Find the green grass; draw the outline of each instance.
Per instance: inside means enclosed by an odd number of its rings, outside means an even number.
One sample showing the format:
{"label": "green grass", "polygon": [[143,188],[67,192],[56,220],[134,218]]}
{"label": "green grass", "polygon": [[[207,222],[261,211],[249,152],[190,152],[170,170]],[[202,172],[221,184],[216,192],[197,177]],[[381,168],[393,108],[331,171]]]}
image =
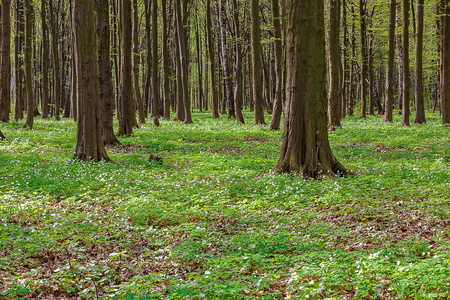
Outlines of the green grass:
{"label": "green grass", "polygon": [[[159,129],[145,124],[131,136],[121,139],[123,145],[106,149],[114,163],[82,163],[72,159],[75,141],[75,124],[67,119],[59,122],[38,119],[32,131],[18,129],[22,123],[2,124],[1,129],[10,142],[0,142],[0,299],[31,299],[41,297],[49,299],[209,299],[444,299],[450,296],[450,161],[449,128],[444,128],[436,114],[428,115],[428,125],[405,127],[384,123],[377,117],[345,119],[342,129],[330,133],[332,148],[339,160],[357,175],[349,178],[310,180],[271,172],[280,152],[282,132],[270,132],[267,126],[239,125],[225,119],[211,120],[210,114],[194,113],[194,125],[163,121]],[[150,153],[164,157],[163,164],[146,160]],[[246,113],[247,124],[251,124],[251,115]]]}

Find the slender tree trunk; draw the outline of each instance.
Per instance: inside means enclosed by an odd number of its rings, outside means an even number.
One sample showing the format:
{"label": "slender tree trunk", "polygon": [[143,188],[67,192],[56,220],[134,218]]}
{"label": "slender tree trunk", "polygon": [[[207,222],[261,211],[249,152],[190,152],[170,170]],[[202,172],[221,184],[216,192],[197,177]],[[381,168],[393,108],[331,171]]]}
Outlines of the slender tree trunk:
{"label": "slender tree trunk", "polygon": [[360,10],[360,23],[361,45],[361,72],[360,76],[361,76],[360,80],[361,84],[361,112],[360,117],[365,119],[366,115],[366,109],[367,81],[366,83],[367,75],[367,65],[368,61],[367,56],[367,51],[366,28],[367,15],[366,8],[366,0],[359,0]]}
{"label": "slender tree trunk", "polygon": [[416,40],[415,73],[415,77],[416,81],[415,86],[415,119],[414,123],[418,124],[422,124],[426,123],[425,112],[424,94],[423,71],[423,32],[424,26],[423,22],[424,16],[424,0],[417,0],[416,19]]}
{"label": "slender tree trunk", "polygon": [[94,13],[94,1],[88,0],[73,0],[73,18],[75,42],[75,58],[77,70],[77,89],[78,107],[77,140],[75,154],[76,158],[83,161],[92,161],[97,162],[101,160],[105,160],[109,161],[102,139],[102,128],[100,118],[100,95],[98,81],[98,75],[96,37],[95,31],[91,29],[96,28]]}
{"label": "slender tree trunk", "polygon": [[10,0],[2,0],[1,13],[1,29],[2,33],[1,44],[1,59],[0,82],[0,121],[5,122],[9,122],[10,118],[9,116],[10,112],[11,94],[10,88],[11,84],[11,72],[10,43],[11,39],[10,12]]}
{"label": "slender tree trunk", "polygon": [[[188,78],[188,70],[187,53],[186,44],[185,33],[183,29],[183,24],[181,16],[181,7],[180,0],[175,0],[176,8],[177,12],[176,14],[177,18],[178,40],[178,44],[180,51],[180,55],[181,73],[183,89],[183,98],[185,110],[185,123],[190,124],[192,123],[190,99],[189,95]],[[182,1],[188,1],[184,0]]]}
{"label": "slender tree trunk", "polygon": [[42,118],[44,119],[48,119],[49,107],[48,70],[48,58],[49,54],[48,47],[47,28],[46,19],[46,0],[41,0],[41,17],[42,23],[41,27],[42,33],[42,56],[41,54],[42,60],[42,97],[41,102]]}
{"label": "slender tree trunk", "polygon": [[396,0],[391,0],[390,9],[389,27],[388,44],[388,56],[387,60],[386,81],[385,104],[385,109],[384,122],[393,122],[394,83],[394,66],[395,44],[395,31],[396,23],[395,25],[396,11]]}
{"label": "slender tree trunk", "polygon": [[369,102],[369,115],[373,116],[374,114],[375,99],[374,98],[374,75],[375,77],[374,71],[373,54],[374,56],[373,45],[373,40],[374,38],[371,32],[369,34],[368,55],[368,64],[369,84],[368,88]]}
{"label": "slender tree trunk", "polygon": [[176,86],[177,90],[176,95],[176,111],[175,120],[178,121],[183,121],[184,123],[185,117],[185,111],[183,99],[183,87],[181,66],[180,53],[180,49],[178,45],[179,41],[178,34],[178,29],[176,29],[175,32],[175,50],[176,72]]}
{"label": "slender tree trunk", "polygon": [[54,87],[55,105],[55,119],[60,121],[61,99],[61,87],[60,74],[59,57],[58,44],[56,32],[56,27],[57,25],[54,19],[55,14],[54,11],[53,0],[49,0],[50,16],[51,41],[52,50],[53,68],[53,83]]}
{"label": "slender tree trunk", "polygon": [[139,64],[140,66],[139,59],[139,42],[138,31],[139,27],[138,12],[138,5],[137,0],[133,0],[133,16],[132,29],[133,51],[132,59],[133,71],[133,89],[134,103],[137,105],[138,109],[139,123],[144,125],[145,121],[145,113],[144,115],[145,110],[143,100],[141,96],[140,88],[139,83]]}
{"label": "slender tree trunk", "polygon": [[274,170],[281,173],[288,172],[302,174],[307,177],[316,178],[325,175],[348,175],[347,171],[337,160],[331,150],[328,139],[327,120],[325,47],[324,1],[287,0],[286,4],[287,8],[286,29],[287,55],[286,59],[287,69],[286,105],[285,124],[281,152],[277,163]]}
{"label": "slender tree trunk", "polygon": [[348,56],[348,48],[349,44],[348,39],[348,24],[347,20],[348,16],[347,7],[347,0],[342,0],[342,15],[343,19],[342,23],[343,29],[342,55],[342,62],[343,66],[341,92],[341,119],[345,118],[347,111],[347,99],[349,84],[349,78],[350,68]]}
{"label": "slender tree trunk", "polygon": [[340,106],[341,100],[340,75],[339,68],[341,51],[339,42],[340,36],[340,0],[329,0],[328,11],[328,35],[327,42],[329,73],[328,105],[328,128],[336,128],[341,127],[341,112]]}
{"label": "slender tree trunk", "polygon": [[278,130],[280,126],[281,116],[283,110],[284,96],[283,73],[282,63],[283,57],[282,33],[280,17],[279,0],[271,0],[272,10],[272,21],[274,28],[274,36],[275,40],[274,42],[275,62],[276,82],[276,86],[274,104],[273,112],[270,127],[271,130]]}
{"label": "slender tree trunk", "polygon": [[34,121],[34,98],[32,84],[32,63],[31,59],[32,53],[32,32],[33,24],[32,9],[31,5],[30,0],[24,0],[25,12],[25,52],[24,65],[25,71],[26,93],[27,115],[26,122],[24,128],[32,129]]}
{"label": "slender tree trunk", "polygon": [[[355,75],[355,65],[356,53],[356,49],[355,22],[352,22],[351,35],[351,58],[350,65],[349,86],[347,100],[348,101],[347,106],[348,104],[348,114],[353,117],[354,111],[354,101],[355,79],[354,81]],[[352,2],[351,5],[351,11],[353,17],[355,14],[354,4]]]}
{"label": "slender tree trunk", "polygon": [[98,62],[98,76],[100,105],[100,112],[102,132],[102,140],[105,145],[111,145],[119,143],[114,133],[113,122],[113,96],[112,73],[110,59],[110,42],[109,9],[108,0],[97,0],[96,20],[97,28]]}
{"label": "slender tree trunk", "polygon": [[[402,36],[399,32],[396,36],[397,53],[398,59],[398,108],[400,111],[400,115],[402,110],[403,102],[403,89],[404,91],[403,82],[403,76],[404,78],[403,69],[403,60],[404,62],[403,53],[403,47]],[[396,27],[402,27],[401,22],[399,17],[401,12],[401,3],[399,0],[397,4]]]}
{"label": "slender tree trunk", "polygon": [[169,80],[170,75],[168,65],[169,58],[167,49],[168,45],[167,41],[168,39],[167,16],[166,11],[167,5],[166,0],[162,0],[162,50],[163,72],[163,86],[164,108],[164,120],[170,120],[170,85],[169,87],[170,79]]}
{"label": "slender tree trunk", "polygon": [[158,79],[158,30],[157,15],[158,5],[157,0],[153,0],[152,17],[152,49],[153,53],[152,70],[152,90],[153,94],[152,109],[153,124],[156,126],[159,126],[160,104],[160,89]]}
{"label": "slender tree trunk", "polygon": [[242,52],[240,27],[239,16],[239,6],[237,0],[232,0],[234,13],[233,13],[235,29],[236,57],[235,73],[236,75],[235,81],[234,98],[235,111],[236,115],[237,123],[242,124],[246,124],[242,112],[242,81],[243,83],[242,76]]}
{"label": "slender tree trunk", "polygon": [[23,60],[18,57],[22,51],[23,47],[23,1],[15,1],[15,51],[14,55],[15,67],[15,97],[15,101],[14,120],[18,121],[19,120],[23,119],[23,109],[24,105],[23,92]]}
{"label": "slender tree trunk", "polygon": [[212,99],[211,107],[212,109],[212,115],[213,119],[219,119],[218,99],[215,74],[216,74],[215,62],[214,49],[214,44],[212,39],[212,35],[211,8],[210,9],[211,4],[211,0],[206,0],[206,23],[207,43],[209,59],[210,84]]}
{"label": "slender tree trunk", "polygon": [[409,0],[403,0],[403,96],[402,119],[402,126],[410,126],[409,116],[410,118],[410,86],[409,65],[410,67],[409,58]]}
{"label": "slender tree trunk", "polygon": [[264,117],[263,106],[262,83],[262,79],[261,52],[261,41],[259,9],[259,0],[251,0],[252,34],[251,32],[252,40],[252,79],[253,91],[254,113],[254,124],[257,125],[261,124],[265,124]]}

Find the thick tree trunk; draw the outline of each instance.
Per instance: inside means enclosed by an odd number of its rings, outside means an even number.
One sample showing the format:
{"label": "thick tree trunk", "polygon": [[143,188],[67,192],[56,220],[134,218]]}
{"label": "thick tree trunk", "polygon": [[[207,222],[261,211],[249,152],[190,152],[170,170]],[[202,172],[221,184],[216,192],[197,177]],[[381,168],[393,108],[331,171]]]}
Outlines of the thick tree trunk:
{"label": "thick tree trunk", "polygon": [[[176,14],[177,18],[178,40],[178,44],[180,51],[180,58],[181,72],[183,91],[183,99],[185,111],[185,123],[190,124],[192,123],[190,99],[189,95],[188,76],[188,70],[187,53],[186,44],[185,33],[183,29],[183,24],[181,14],[181,7],[180,0],[175,0],[177,13]],[[184,2],[188,0],[183,0]]]}
{"label": "thick tree trunk", "polygon": [[424,94],[423,71],[423,32],[424,26],[423,22],[424,16],[424,0],[417,0],[416,19],[416,45],[415,68],[415,77],[416,81],[415,86],[415,119],[414,123],[418,124],[422,124],[426,123],[425,112]]}
{"label": "thick tree trunk", "polygon": [[99,90],[102,133],[102,139],[105,145],[109,145],[118,144],[119,142],[114,133],[113,122],[113,97],[112,74],[110,59],[110,42],[109,9],[108,0],[97,0],[97,8],[96,13],[98,56],[98,76]]}
{"label": "thick tree trunk", "polygon": [[77,139],[75,153],[76,158],[83,161],[92,161],[97,162],[101,160],[109,160],[102,139],[102,130],[100,118],[100,97],[98,79],[96,36],[95,31],[91,29],[96,28],[94,13],[94,2],[90,0],[74,0],[73,15],[75,46],[75,56],[77,72],[77,98],[78,108]]}
{"label": "thick tree trunk", "polygon": [[409,116],[410,118],[410,86],[409,65],[410,67],[409,58],[409,0],[403,0],[403,96],[402,119],[402,126],[410,126]]}
{"label": "thick tree trunk", "polygon": [[118,136],[132,134],[135,117],[135,107],[133,99],[131,58],[132,54],[131,48],[132,42],[130,33],[132,29],[131,1],[120,1],[120,20],[121,24],[120,29],[121,56],[120,71],[120,93],[118,107],[119,125]]}
{"label": "thick tree trunk", "polygon": [[441,98],[443,124],[446,125],[450,124],[450,0],[444,0],[445,7],[444,14],[442,18],[443,22],[442,22],[441,26],[443,26],[442,35],[442,50],[441,67],[442,71],[441,78],[441,89],[442,93]]}
{"label": "thick tree trunk", "polygon": [[361,99],[361,110],[360,117],[365,119],[366,115],[366,110],[367,82],[366,83],[367,76],[367,69],[368,65],[367,52],[366,28],[367,15],[366,8],[366,0],[359,0],[360,10],[360,24],[361,46],[361,71],[360,75],[361,91],[360,95]]}
{"label": "thick tree trunk", "polygon": [[1,59],[0,82],[0,121],[5,122],[9,122],[10,118],[9,116],[10,112],[11,94],[10,88],[11,84],[11,72],[10,43],[11,39],[10,14],[10,0],[2,0],[1,13],[1,30],[2,34],[1,43]]}
{"label": "thick tree trunk", "polygon": [[32,32],[33,24],[32,10],[30,0],[24,0],[25,12],[25,54],[24,63],[25,75],[26,93],[27,115],[26,124],[25,122],[24,128],[32,129],[34,121],[34,98],[32,84],[32,63],[31,59],[32,53]]}
{"label": "thick tree trunk", "polygon": [[347,170],[337,161],[332,152],[328,141],[327,119],[325,45],[324,1],[287,0],[286,36],[287,48],[287,77],[285,119],[285,125],[283,137],[283,142],[279,159],[274,170],[281,173],[290,172],[300,174],[313,179],[323,175],[348,175]]}
{"label": "thick tree trunk", "polygon": [[169,80],[170,75],[168,65],[169,58],[167,49],[168,45],[167,41],[168,37],[167,18],[166,10],[167,6],[166,0],[162,0],[162,50],[163,72],[163,86],[164,108],[164,120],[170,120],[170,85],[169,87],[170,79]]}
{"label": "thick tree trunk", "polygon": [[395,44],[395,31],[396,23],[395,25],[396,11],[396,0],[391,0],[390,9],[389,27],[388,44],[388,56],[387,61],[386,80],[385,103],[385,109],[384,122],[393,122],[393,114],[394,92],[394,66]]}
{"label": "thick tree trunk", "polygon": [[160,104],[160,90],[158,78],[158,33],[157,18],[158,2],[157,0],[153,0],[152,17],[152,49],[153,53],[152,55],[153,59],[152,64],[152,94],[153,92],[152,101],[152,111],[153,123],[155,126],[159,126]]}
{"label": "thick tree trunk", "polygon": [[246,124],[242,112],[242,81],[243,83],[242,76],[242,52],[240,27],[239,16],[239,5],[237,0],[232,0],[234,13],[233,15],[234,19],[235,31],[236,55],[236,59],[235,72],[236,73],[234,95],[234,101],[237,123],[242,124]]}
{"label": "thick tree trunk", "polygon": [[282,63],[283,57],[282,33],[280,17],[279,0],[271,0],[272,10],[272,21],[274,28],[274,54],[275,58],[276,86],[274,102],[273,112],[270,126],[270,130],[278,130],[280,126],[281,116],[283,109],[284,98],[283,73]]}
{"label": "thick tree trunk", "polygon": [[210,9],[211,4],[211,0],[206,0],[206,24],[207,42],[209,61],[210,85],[212,100],[211,104],[212,114],[213,119],[219,119],[218,99],[215,74],[216,74],[215,62],[214,49],[214,44],[212,39],[212,35],[211,8]]}
{"label": "thick tree trunk", "polygon": [[340,0],[330,0],[328,7],[328,35],[327,42],[329,73],[328,105],[328,128],[336,128],[341,127],[341,112],[340,104],[341,102],[340,74],[339,70],[341,49],[339,41],[340,37]]}
{"label": "thick tree trunk", "polygon": [[226,0],[219,0],[219,11],[220,31],[222,51],[222,65],[224,76],[225,87],[226,101],[228,113],[228,119],[236,118],[232,85],[232,80],[229,61],[229,51],[227,37],[227,30],[225,6]]}
{"label": "thick tree trunk", "polygon": [[257,125],[261,124],[265,124],[263,106],[263,91],[262,80],[261,51],[261,36],[259,10],[259,0],[251,0],[251,12],[252,22],[251,26],[252,32],[251,31],[252,41],[252,78],[253,92],[254,114],[254,124]]}

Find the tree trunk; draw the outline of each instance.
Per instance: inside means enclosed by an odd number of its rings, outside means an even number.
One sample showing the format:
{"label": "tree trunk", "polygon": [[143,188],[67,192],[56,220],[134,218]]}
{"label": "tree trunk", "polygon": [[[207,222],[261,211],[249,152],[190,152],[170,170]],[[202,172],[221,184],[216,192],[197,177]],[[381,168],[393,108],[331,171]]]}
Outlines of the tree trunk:
{"label": "tree trunk", "polygon": [[96,15],[98,55],[98,77],[99,89],[102,135],[102,140],[105,145],[111,145],[119,143],[114,133],[113,122],[113,97],[112,74],[110,59],[110,42],[109,9],[108,0],[97,0],[97,6]]}
{"label": "tree trunk", "polygon": [[328,139],[327,118],[325,44],[324,5],[324,1],[287,0],[286,34],[287,50],[287,77],[285,118],[285,125],[280,156],[274,170],[281,173],[289,172],[301,174],[307,177],[314,178],[325,175],[347,175],[348,171],[337,161],[331,150]]}
{"label": "tree trunk", "polygon": [[359,0],[360,10],[360,23],[361,45],[361,76],[360,80],[361,84],[361,112],[360,117],[365,119],[366,115],[366,109],[367,81],[366,83],[367,75],[367,65],[368,61],[367,56],[367,51],[366,28],[366,20],[367,16],[366,7],[366,0]]}
{"label": "tree trunk", "polygon": [[246,124],[242,112],[242,81],[243,83],[242,76],[242,52],[240,27],[239,16],[239,6],[237,0],[232,0],[234,13],[233,15],[234,19],[235,31],[236,55],[236,59],[235,72],[236,76],[235,80],[234,99],[235,111],[236,115],[237,123],[242,124]]}
{"label": "tree trunk", "polygon": [[262,80],[261,51],[261,36],[259,10],[259,0],[251,0],[251,12],[252,22],[251,26],[252,50],[252,79],[253,91],[254,113],[254,124],[256,125],[265,124],[263,108],[263,94]]}
{"label": "tree trunk", "polygon": [[53,82],[54,86],[55,104],[55,119],[60,121],[61,99],[61,86],[60,75],[59,58],[58,45],[56,33],[56,23],[54,19],[54,13],[53,0],[49,1],[50,14],[50,18],[51,40],[52,51],[53,67]]}
{"label": "tree trunk", "polygon": [[[178,40],[178,44],[180,51],[180,58],[181,72],[183,91],[183,99],[185,111],[185,123],[189,124],[193,123],[191,115],[189,91],[188,82],[188,70],[187,53],[186,44],[185,33],[183,29],[183,24],[181,14],[181,7],[180,0],[175,0],[177,13],[176,14],[177,18]],[[182,1],[188,1],[184,0]]]}
{"label": "tree trunk", "polygon": [[445,7],[441,26],[443,26],[442,37],[442,52],[441,65],[442,71],[441,78],[442,84],[441,82],[442,89],[441,100],[442,112],[443,124],[446,125],[450,124],[450,0],[444,0]]}
{"label": "tree trunk", "polygon": [[329,67],[329,78],[328,101],[328,128],[336,128],[341,127],[341,121],[340,104],[341,102],[340,74],[339,70],[341,50],[339,41],[340,37],[340,0],[329,0],[328,11],[328,33],[327,44]]}
{"label": "tree trunk", "polygon": [[158,32],[157,15],[158,5],[157,0],[153,0],[152,17],[152,52],[153,50],[152,59],[153,57],[152,66],[152,91],[153,95],[152,99],[152,111],[153,123],[155,126],[159,126],[160,104],[160,89],[158,81]]}
{"label": "tree trunk", "polygon": [[49,54],[48,47],[47,28],[46,19],[46,0],[41,0],[41,18],[42,26],[41,24],[42,36],[42,56],[41,54],[42,62],[42,97],[41,101],[42,119],[47,119],[49,112],[49,91],[48,86],[49,88],[48,77],[48,58]]}
{"label": "tree trunk", "polygon": [[214,49],[214,44],[212,38],[212,33],[211,10],[210,8],[211,4],[211,0],[206,0],[206,23],[207,43],[209,59],[210,86],[212,97],[212,101],[211,106],[213,119],[218,119],[219,117],[218,99],[215,74],[216,74],[215,62]]}
{"label": "tree trunk", "polygon": [[372,116],[374,115],[374,108],[375,104],[374,93],[374,75],[373,50],[373,40],[374,38],[372,33],[370,31],[369,35],[368,54],[368,64],[369,84],[368,88],[369,102],[369,115]]}
{"label": "tree trunk", "polygon": [[23,91],[23,59],[20,59],[20,53],[22,53],[23,45],[23,34],[24,30],[23,25],[23,1],[15,1],[15,51],[14,55],[15,67],[15,101],[14,120],[18,121],[19,120],[23,119],[23,110],[24,106]]}
{"label": "tree trunk", "polygon": [[410,126],[409,116],[410,118],[410,86],[409,65],[410,67],[409,58],[409,0],[403,0],[403,96],[402,119],[402,126]]}
{"label": "tree trunk", "polygon": [[219,14],[220,32],[222,51],[222,64],[224,76],[225,87],[226,101],[228,112],[228,119],[236,118],[235,110],[233,93],[232,88],[232,80],[229,61],[229,51],[227,37],[227,30],[225,6],[226,0],[219,0],[219,10],[220,10]]}
{"label": "tree trunk", "polygon": [[1,131],[0,129],[0,140],[6,140],[6,138]]}
{"label": "tree trunk", "polygon": [[30,0],[24,0],[25,12],[25,52],[24,65],[25,73],[26,93],[27,115],[26,124],[25,122],[24,128],[32,129],[34,121],[34,98],[32,84],[32,63],[31,59],[32,53],[32,30],[33,26],[32,15],[32,9],[31,5]]}
{"label": "tree trunk", "polygon": [[96,28],[94,13],[94,1],[88,0],[73,0],[73,17],[75,44],[75,57],[77,72],[77,98],[78,108],[77,139],[75,153],[75,158],[84,161],[92,161],[97,162],[101,160],[109,160],[102,139],[102,130],[100,118],[100,95],[98,81],[97,52],[95,31],[91,29]]}
{"label": "tree trunk", "polygon": [[425,112],[424,94],[423,71],[423,32],[424,26],[423,22],[424,16],[424,0],[417,0],[416,19],[416,45],[415,68],[415,77],[416,81],[415,86],[415,119],[414,123],[418,124],[422,124],[426,123]]}
{"label": "tree trunk", "polygon": [[180,53],[180,49],[178,45],[179,41],[178,34],[178,29],[176,29],[175,32],[175,51],[176,73],[176,90],[177,88],[176,97],[176,109],[175,120],[178,121],[183,121],[184,123],[185,117],[185,112],[183,98],[183,87],[181,66]]}
{"label": "tree trunk", "polygon": [[389,27],[388,44],[388,56],[387,60],[386,81],[385,104],[385,109],[384,122],[393,122],[394,83],[394,66],[395,44],[395,31],[396,23],[395,25],[396,11],[396,0],[391,0],[390,9]]}
{"label": "tree trunk", "polygon": [[271,0],[272,10],[272,21],[274,28],[274,48],[276,80],[276,86],[273,112],[270,126],[270,130],[278,130],[280,126],[281,116],[283,109],[284,98],[283,77],[283,71],[282,64],[283,56],[282,33],[280,17],[279,0]]}
{"label": "tree trunk", "polygon": [[[144,124],[145,122],[144,105],[140,90],[139,81],[139,41],[138,32],[139,28],[138,11],[138,5],[137,0],[133,0],[132,32],[133,52],[132,56],[133,76],[133,90],[134,102],[138,108],[139,124]],[[133,113],[135,110],[133,108]]]}
{"label": "tree trunk", "polygon": [[135,120],[135,113],[133,97],[132,82],[131,58],[132,54],[131,48],[132,42],[130,33],[132,29],[131,1],[120,1],[120,20],[121,24],[120,29],[121,56],[120,73],[120,93],[118,106],[119,126],[118,135],[127,135],[133,133],[133,124],[134,126],[133,117]]}
{"label": "tree trunk", "polygon": [[11,40],[10,13],[10,0],[2,0],[1,13],[1,29],[2,33],[1,44],[1,59],[0,82],[0,121],[5,122],[9,122],[10,118],[9,117],[10,112],[11,94],[10,88],[11,84],[11,71],[10,44]]}
{"label": "tree trunk", "polygon": [[168,45],[167,41],[168,37],[167,18],[166,11],[167,5],[166,0],[162,0],[162,50],[163,72],[163,86],[164,108],[164,120],[170,120],[170,85],[169,87],[170,79],[169,80],[170,75],[168,65],[168,53],[167,49]]}
{"label": "tree trunk", "polygon": [[[398,57],[398,81],[397,79],[398,85],[398,108],[400,111],[400,115],[401,113],[403,102],[403,76],[404,78],[403,69],[403,47],[402,36],[399,32],[396,36],[397,55]],[[397,4],[396,27],[402,27],[401,22],[399,17],[401,12],[401,4],[400,0]]]}

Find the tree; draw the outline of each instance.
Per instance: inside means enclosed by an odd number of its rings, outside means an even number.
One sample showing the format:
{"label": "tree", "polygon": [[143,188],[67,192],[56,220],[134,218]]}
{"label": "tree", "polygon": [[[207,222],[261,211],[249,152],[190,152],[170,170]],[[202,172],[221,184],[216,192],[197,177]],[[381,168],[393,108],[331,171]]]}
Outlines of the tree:
{"label": "tree", "polygon": [[348,171],[338,162],[331,150],[328,139],[327,118],[325,44],[324,1],[310,0],[286,0],[286,52],[287,78],[285,112],[285,125],[281,152],[274,170],[281,173],[289,172],[301,174],[308,177],[316,178],[322,175],[347,175]]}
{"label": "tree", "polygon": [[410,81],[409,83],[410,78],[409,74],[410,70],[409,65],[410,67],[409,58],[409,0],[403,0],[403,93],[402,118],[402,122],[401,122],[403,126],[410,126],[409,116],[410,117]]}
{"label": "tree", "polygon": [[276,83],[276,88],[275,95],[273,112],[270,127],[271,130],[278,130],[280,125],[281,117],[283,106],[283,97],[284,93],[283,86],[283,74],[282,61],[283,57],[282,38],[282,34],[280,17],[279,2],[278,0],[271,0],[272,10],[272,21],[274,28],[274,43],[275,61]]}
{"label": "tree", "polygon": [[394,80],[394,66],[395,44],[395,30],[396,4],[396,0],[391,0],[390,9],[389,25],[388,46],[387,68],[386,73],[386,80],[385,105],[385,109],[384,122],[393,122],[393,114]]}
{"label": "tree", "polygon": [[212,34],[211,30],[212,26],[211,17],[211,0],[206,0],[206,26],[207,42],[209,61],[210,86],[211,90],[212,98],[212,111],[213,119],[219,119],[218,106],[218,96],[216,86],[215,71],[216,73],[215,67],[214,44],[212,40]]}
{"label": "tree", "polygon": [[340,88],[340,45],[339,41],[340,31],[340,0],[329,0],[328,11],[328,33],[327,44],[329,67],[329,80],[328,103],[328,127],[331,128],[341,127],[341,111],[340,105],[341,101]]}
{"label": "tree", "polygon": [[424,23],[423,25],[424,15],[424,0],[417,0],[416,21],[416,37],[415,70],[415,77],[416,81],[415,86],[415,104],[416,108],[415,113],[415,119],[414,123],[418,124],[422,124],[426,123],[425,112],[424,94],[423,71],[423,31]]}
{"label": "tree", "polygon": [[366,28],[367,15],[366,6],[366,0],[359,0],[360,18],[360,24],[361,46],[361,110],[360,117],[365,119],[366,115],[366,107],[367,83],[366,78],[367,80],[367,72],[368,64],[367,51]]}
{"label": "tree", "polygon": [[102,132],[102,139],[105,145],[109,145],[120,144],[114,133],[113,122],[113,96],[112,73],[110,59],[110,38],[109,13],[108,0],[97,0],[96,15],[97,34],[98,56],[98,74],[100,105]]}
{"label": "tree", "polygon": [[118,113],[119,125],[118,136],[132,134],[135,121],[135,114],[133,98],[131,61],[131,37],[130,33],[132,29],[131,14],[131,1],[120,1],[120,17],[121,29],[120,34],[121,52],[120,75],[120,93],[118,103]]}
{"label": "tree", "polygon": [[152,59],[153,57],[152,66],[152,90],[153,94],[152,109],[153,124],[156,126],[159,126],[160,104],[160,91],[158,79],[158,33],[157,18],[158,0],[153,0],[152,19],[152,48],[153,52]]}
{"label": "tree", "polygon": [[24,63],[25,73],[26,93],[27,115],[26,124],[25,122],[24,128],[32,129],[34,121],[34,98],[32,84],[32,62],[31,58],[32,54],[32,32],[33,24],[32,9],[31,5],[30,0],[24,0],[25,8],[25,56]]}
{"label": "tree", "polygon": [[2,34],[1,43],[1,59],[0,82],[0,121],[5,122],[9,121],[11,94],[10,90],[11,76],[10,44],[10,37],[11,33],[10,24],[10,0],[2,0],[1,13],[1,30]]}
{"label": "tree", "polygon": [[42,33],[42,90],[41,108],[42,112],[42,118],[47,120],[49,112],[49,102],[48,69],[48,57],[49,53],[48,48],[47,34],[46,13],[46,0],[41,0],[41,19],[42,23],[41,27]]}
{"label": "tree", "polygon": [[163,86],[164,108],[164,120],[170,120],[170,81],[169,77],[170,77],[169,69],[168,65],[169,57],[167,49],[168,30],[166,9],[167,9],[167,0],[162,0],[162,49],[163,71]]}
{"label": "tree", "polygon": [[450,124],[450,0],[443,0],[443,5],[444,5],[442,18],[443,22],[442,26],[443,26],[441,38],[442,38],[442,47],[441,51],[442,55],[441,62],[441,67],[442,71],[441,78],[441,93],[442,112],[443,124],[446,125]]}
{"label": "tree", "polygon": [[[140,90],[139,81],[139,43],[138,30],[139,26],[138,13],[138,7],[137,0],[133,0],[132,7],[132,43],[133,43],[132,50],[132,69],[133,77],[132,75],[134,103],[138,106],[138,111],[139,121],[140,125],[145,123],[144,105]],[[134,105],[131,105],[130,108],[133,112],[133,116],[135,116],[135,112]]]}
{"label": "tree", "polygon": [[14,120],[19,120],[23,119],[23,110],[24,106],[23,91],[23,80],[24,76],[23,63],[23,59],[20,58],[20,53],[22,53],[23,45],[24,28],[23,15],[23,1],[15,1],[15,37],[14,39],[15,43],[14,47],[15,75],[15,99]]}
{"label": "tree", "polygon": [[252,50],[253,54],[252,59],[252,81],[253,91],[254,113],[254,124],[257,125],[261,124],[265,124],[264,118],[263,105],[263,97],[262,93],[263,89],[262,84],[262,73],[261,50],[261,32],[260,28],[259,5],[259,0],[251,0],[251,13],[252,21],[251,28]]}
{"label": "tree", "polygon": [[58,42],[57,43],[56,28],[55,15],[54,11],[53,0],[49,0],[50,15],[50,19],[51,41],[52,52],[53,64],[53,82],[54,86],[55,106],[54,115],[55,113],[55,119],[58,120],[60,119],[61,101],[61,86],[59,61]]}
{"label": "tree", "polygon": [[242,112],[242,55],[241,38],[239,18],[239,6],[237,0],[232,0],[233,3],[235,32],[236,40],[236,57],[235,72],[236,76],[235,80],[234,99],[235,112],[236,116],[237,122],[241,124],[246,124]]}
{"label": "tree", "polygon": [[74,157],[83,161],[92,161],[97,162],[101,160],[110,160],[105,149],[102,137],[102,130],[100,118],[100,96],[98,80],[98,74],[96,36],[96,31],[91,29],[96,28],[94,12],[94,1],[88,0],[73,0],[73,16],[75,51],[75,57],[77,72],[77,101],[78,109],[77,132],[77,139]]}

